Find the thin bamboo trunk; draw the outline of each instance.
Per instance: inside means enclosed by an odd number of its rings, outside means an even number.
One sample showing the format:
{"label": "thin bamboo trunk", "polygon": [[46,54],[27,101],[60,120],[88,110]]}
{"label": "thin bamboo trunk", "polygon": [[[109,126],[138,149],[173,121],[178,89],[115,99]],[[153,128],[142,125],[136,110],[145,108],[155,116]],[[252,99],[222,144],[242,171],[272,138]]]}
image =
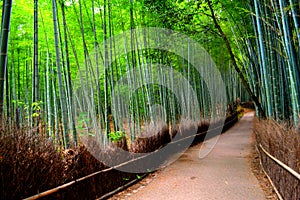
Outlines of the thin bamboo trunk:
{"label": "thin bamboo trunk", "polygon": [[39,50],[38,35],[38,0],[34,0],[34,54],[33,61],[34,65],[33,76],[33,86],[32,84],[33,90],[33,94],[32,99],[33,103],[39,101],[39,59],[38,55],[39,53],[38,48]]}
{"label": "thin bamboo trunk", "polygon": [[255,103],[259,111],[260,115],[264,118],[266,117],[266,115],[263,109],[259,100],[255,94],[254,94],[250,88],[250,87],[243,74],[239,68],[237,64],[236,59],[233,52],[229,41],[227,37],[220,26],[218,22],[210,0],[206,0],[208,4],[209,8],[211,12],[211,16],[213,20],[215,25],[224,41],[226,45],[228,52],[229,52],[232,63],[247,91]]}
{"label": "thin bamboo trunk", "polygon": [[3,14],[1,28],[1,38],[0,49],[1,53],[0,58],[0,121],[2,121],[2,119],[4,112],[4,86],[7,68],[7,59],[8,43],[10,27],[10,20],[12,5],[12,0],[4,0],[3,4],[4,9]]}
{"label": "thin bamboo trunk", "polygon": [[67,34],[67,25],[65,11],[65,7],[63,2],[61,2],[61,7],[63,20],[64,38],[64,42],[66,61],[66,81],[68,101],[68,107],[70,119],[70,123],[72,134],[74,144],[77,145],[78,141],[77,134],[76,126],[75,122],[74,107],[72,83],[71,76],[70,62],[69,53],[68,39]]}
{"label": "thin bamboo trunk", "polygon": [[103,56],[102,56],[100,51],[99,50],[99,46],[97,36],[97,31],[95,15],[95,0],[92,0],[92,21],[93,27],[94,45],[95,60],[96,72],[96,83],[97,93],[96,91],[97,97],[97,101],[98,113],[100,120],[101,131],[104,126],[104,113],[102,104],[101,87],[99,65],[99,53],[102,58],[102,62],[103,60]]}
{"label": "thin bamboo trunk", "polygon": [[62,73],[60,59],[59,40],[57,22],[57,12],[56,1],[54,0],[52,0],[53,17],[54,29],[54,35],[56,54],[56,62],[57,72],[57,76],[59,83],[59,84],[60,104],[62,113],[62,117],[63,127],[64,130],[63,133],[65,141],[65,145],[64,143],[65,148],[69,148],[70,143],[69,139],[68,126],[67,109],[66,104],[66,96],[63,84],[63,80],[62,79],[63,75]]}
{"label": "thin bamboo trunk", "polygon": [[280,11],[281,15],[283,31],[284,43],[288,60],[289,84],[291,92],[292,107],[293,117],[295,125],[296,126],[297,126],[299,122],[300,108],[299,102],[300,104],[299,89],[300,85],[299,82],[300,78],[299,71],[297,64],[297,62],[295,50],[293,46],[293,42],[291,40],[291,32],[289,24],[290,24],[287,14],[285,10],[285,5],[283,1],[284,0],[279,0]]}

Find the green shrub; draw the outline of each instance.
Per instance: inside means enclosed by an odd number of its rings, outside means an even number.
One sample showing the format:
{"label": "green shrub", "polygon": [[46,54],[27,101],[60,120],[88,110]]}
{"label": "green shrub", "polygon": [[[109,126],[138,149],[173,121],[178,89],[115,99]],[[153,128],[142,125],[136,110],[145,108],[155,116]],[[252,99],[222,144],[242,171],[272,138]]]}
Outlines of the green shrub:
{"label": "green shrub", "polygon": [[122,140],[122,139],[125,135],[126,134],[121,131],[117,131],[115,132],[110,132],[108,135],[109,139],[113,142],[117,142]]}

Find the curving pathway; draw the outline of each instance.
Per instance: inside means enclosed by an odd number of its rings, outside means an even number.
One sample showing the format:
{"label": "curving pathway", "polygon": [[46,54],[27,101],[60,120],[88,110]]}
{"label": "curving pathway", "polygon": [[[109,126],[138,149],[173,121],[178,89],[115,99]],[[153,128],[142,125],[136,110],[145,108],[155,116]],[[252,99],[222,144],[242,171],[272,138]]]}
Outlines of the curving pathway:
{"label": "curving pathway", "polygon": [[240,121],[240,122],[223,134],[221,136],[216,146],[208,156],[200,160],[198,156],[200,144],[190,148],[174,163],[157,173],[155,177],[150,178],[151,180],[147,179],[146,184],[142,185],[135,189],[129,189],[111,198],[112,199],[147,200],[238,200],[261,200],[266,199],[262,190],[259,185],[258,181],[252,173],[250,168],[249,157],[251,150],[251,142],[252,124],[254,113],[250,112],[245,114]]}

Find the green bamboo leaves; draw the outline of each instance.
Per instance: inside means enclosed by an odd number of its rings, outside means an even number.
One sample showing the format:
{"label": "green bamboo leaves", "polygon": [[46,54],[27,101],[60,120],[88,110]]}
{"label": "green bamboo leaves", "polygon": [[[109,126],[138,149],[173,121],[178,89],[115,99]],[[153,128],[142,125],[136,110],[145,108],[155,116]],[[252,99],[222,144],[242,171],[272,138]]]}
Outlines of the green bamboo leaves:
{"label": "green bamboo leaves", "polygon": [[254,0],[249,2],[255,19],[253,23],[254,32],[256,36],[256,43],[251,45],[256,46],[256,53],[259,58],[254,61],[255,69],[254,73],[258,74],[258,80],[260,84],[260,92],[264,107],[267,111],[268,116],[279,120],[286,119],[292,119],[296,126],[299,122],[299,116],[300,112],[299,107],[300,100],[299,91],[300,86],[299,67],[299,44],[299,22],[296,17],[299,11],[296,2],[284,0],[272,0],[266,1]]}
{"label": "green bamboo leaves", "polygon": [[[71,143],[77,144],[81,141],[76,137],[86,132],[90,136],[99,136],[99,140],[104,146],[109,143],[108,133],[120,131],[127,134],[127,139],[133,141],[151,126],[172,128],[184,113],[186,118],[194,118],[197,114],[193,108],[198,101],[201,119],[218,118],[226,112],[226,106],[218,106],[234,101],[237,97],[246,98],[252,96],[261,114],[278,119],[291,119],[296,125],[299,121],[299,90],[300,86],[299,73],[300,54],[299,49],[299,4],[294,0],[248,0],[249,5],[237,0],[235,5],[244,6],[243,12],[232,8],[233,2],[226,1],[174,1],[166,0],[159,2],[150,1],[116,0],[65,1],[61,0],[44,1],[36,0],[26,4],[17,0],[13,10],[17,17],[13,19],[11,47],[12,51],[8,51],[10,60],[7,67],[6,61],[11,1],[5,0],[3,6],[3,14],[1,34],[0,74],[1,110],[3,114],[4,103],[11,118],[27,126],[32,126],[32,119],[23,116],[32,116],[31,103],[41,101],[39,112],[35,117],[38,121],[34,126],[46,127],[48,137],[52,137],[56,143],[62,143],[67,149]],[[202,77],[197,73],[192,59],[197,53],[190,40],[186,40],[186,47],[180,47],[177,54],[168,51],[168,45],[173,43],[154,32],[147,32],[147,27],[164,27],[170,29],[170,40],[172,29],[185,33],[202,44],[220,66],[227,91],[227,101],[217,98],[219,89],[217,84],[213,85],[217,80],[215,71],[211,68],[199,68],[208,77]],[[236,24],[242,22],[244,27],[230,35],[233,28],[226,19],[228,10],[233,15],[230,19]],[[190,88],[178,84],[178,76],[167,68],[170,67],[188,80]],[[122,44],[110,39],[117,35],[124,35],[127,30],[133,30]],[[172,93],[176,88],[187,89],[177,96]],[[117,84],[125,76],[127,83]],[[159,44],[157,49],[150,48],[154,44]],[[191,98],[194,90],[197,98]],[[208,60],[208,56],[203,56],[204,62]],[[137,83],[141,83],[140,88],[135,88]],[[113,93],[122,94],[120,98]],[[223,51],[226,47],[231,51]],[[207,88],[211,83],[213,88]],[[242,66],[240,60],[244,61]]]}

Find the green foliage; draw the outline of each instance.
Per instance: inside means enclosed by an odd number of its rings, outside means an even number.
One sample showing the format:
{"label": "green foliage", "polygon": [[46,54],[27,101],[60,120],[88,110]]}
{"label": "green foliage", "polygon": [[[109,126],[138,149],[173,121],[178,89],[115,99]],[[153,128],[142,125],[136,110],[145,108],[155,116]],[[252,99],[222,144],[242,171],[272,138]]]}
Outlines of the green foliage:
{"label": "green foliage", "polygon": [[[149,84],[135,88],[135,84],[138,80],[137,76],[142,76],[141,80],[159,79],[163,83],[172,82],[172,87],[178,86],[175,80],[179,77],[171,77],[164,74],[164,69],[153,72],[151,64],[158,64],[171,67],[187,79],[197,93],[197,98],[202,115],[206,118],[211,111],[210,95],[203,78],[197,75],[196,69],[178,55],[170,52],[148,48],[152,41],[148,41],[147,34],[136,32],[123,44],[118,44],[113,41],[106,42],[107,51],[103,50],[105,38],[120,34],[134,27],[161,27],[174,30],[185,34],[199,42],[208,52],[223,74],[223,78],[227,88],[227,94],[230,101],[243,94],[236,74],[229,70],[232,65],[224,43],[211,19],[210,12],[206,1],[163,0],[159,1],[146,0],[136,1],[120,0],[102,1],[57,1],[57,13],[59,42],[55,45],[53,29],[53,17],[51,1],[39,0],[38,30],[39,60],[39,99],[46,103],[36,102],[29,106],[32,102],[33,80],[33,37],[34,33],[33,24],[34,2],[17,0],[13,3],[8,59],[8,95],[12,101],[8,99],[4,102],[12,108],[17,105],[27,113],[27,118],[36,118],[47,119],[49,134],[54,135],[59,128],[59,122],[64,121],[64,137],[69,136],[67,132],[72,131],[73,135],[87,133],[91,135],[98,131],[92,130],[97,125],[101,133],[107,133],[110,141],[119,141],[126,135],[120,131],[110,132],[109,125],[113,124],[116,131],[116,119],[109,117],[123,113],[122,119],[127,119],[123,124],[131,134],[131,139],[135,138],[135,134],[140,133],[144,124],[155,118],[159,111],[165,111],[163,117],[169,125],[180,118],[183,109],[188,109],[190,102],[187,96],[182,99],[173,94],[170,88],[161,85]],[[229,1],[223,1],[211,0],[219,23],[230,41],[236,57],[242,59],[247,56],[243,51],[239,51],[239,45],[243,46],[244,33],[252,31],[248,8],[243,0]],[[133,46],[140,47],[144,50],[134,52],[128,51]],[[113,90],[120,94],[121,99],[113,99]],[[112,103],[124,104],[116,111]],[[125,77],[130,79],[122,85],[118,81]],[[138,74],[129,74],[132,69],[140,69]],[[247,21],[242,28],[236,24]],[[63,18],[62,7],[65,11],[65,25]],[[113,57],[120,51],[122,55],[117,58]],[[157,109],[156,105],[160,105],[164,110]],[[104,66],[105,62],[109,62],[109,67]],[[245,69],[243,73],[252,74]],[[31,121],[20,118],[27,123]],[[145,36],[143,41],[138,40]],[[74,110],[75,117],[71,115]],[[103,142],[108,142],[106,137]]]}
{"label": "green foliage", "polygon": [[[43,104],[43,102],[41,101],[37,101],[39,102],[33,102],[31,105],[31,113],[32,111],[31,117],[34,118],[40,117],[41,111],[41,107]],[[27,105],[24,107],[24,111],[25,110],[29,111],[29,107],[30,109],[29,105]],[[17,104],[19,105],[25,105],[21,102],[19,103]],[[28,118],[29,118],[29,116],[25,117]]]}
{"label": "green foliage", "polygon": [[17,107],[22,107],[26,104],[24,102],[15,100],[12,100],[12,103],[16,104]]}
{"label": "green foliage", "polygon": [[117,142],[123,140],[121,139],[125,137],[125,133],[121,131],[116,131],[114,132],[110,132],[108,135],[109,139],[113,142]]}
{"label": "green foliage", "polygon": [[139,181],[142,177],[140,175],[136,175],[136,176]]}
{"label": "green foliage", "polygon": [[129,181],[129,178],[123,178],[124,181]]}
{"label": "green foliage", "polygon": [[236,111],[238,114],[238,119],[240,119],[244,114],[244,110],[242,106],[240,105],[238,105]]}

